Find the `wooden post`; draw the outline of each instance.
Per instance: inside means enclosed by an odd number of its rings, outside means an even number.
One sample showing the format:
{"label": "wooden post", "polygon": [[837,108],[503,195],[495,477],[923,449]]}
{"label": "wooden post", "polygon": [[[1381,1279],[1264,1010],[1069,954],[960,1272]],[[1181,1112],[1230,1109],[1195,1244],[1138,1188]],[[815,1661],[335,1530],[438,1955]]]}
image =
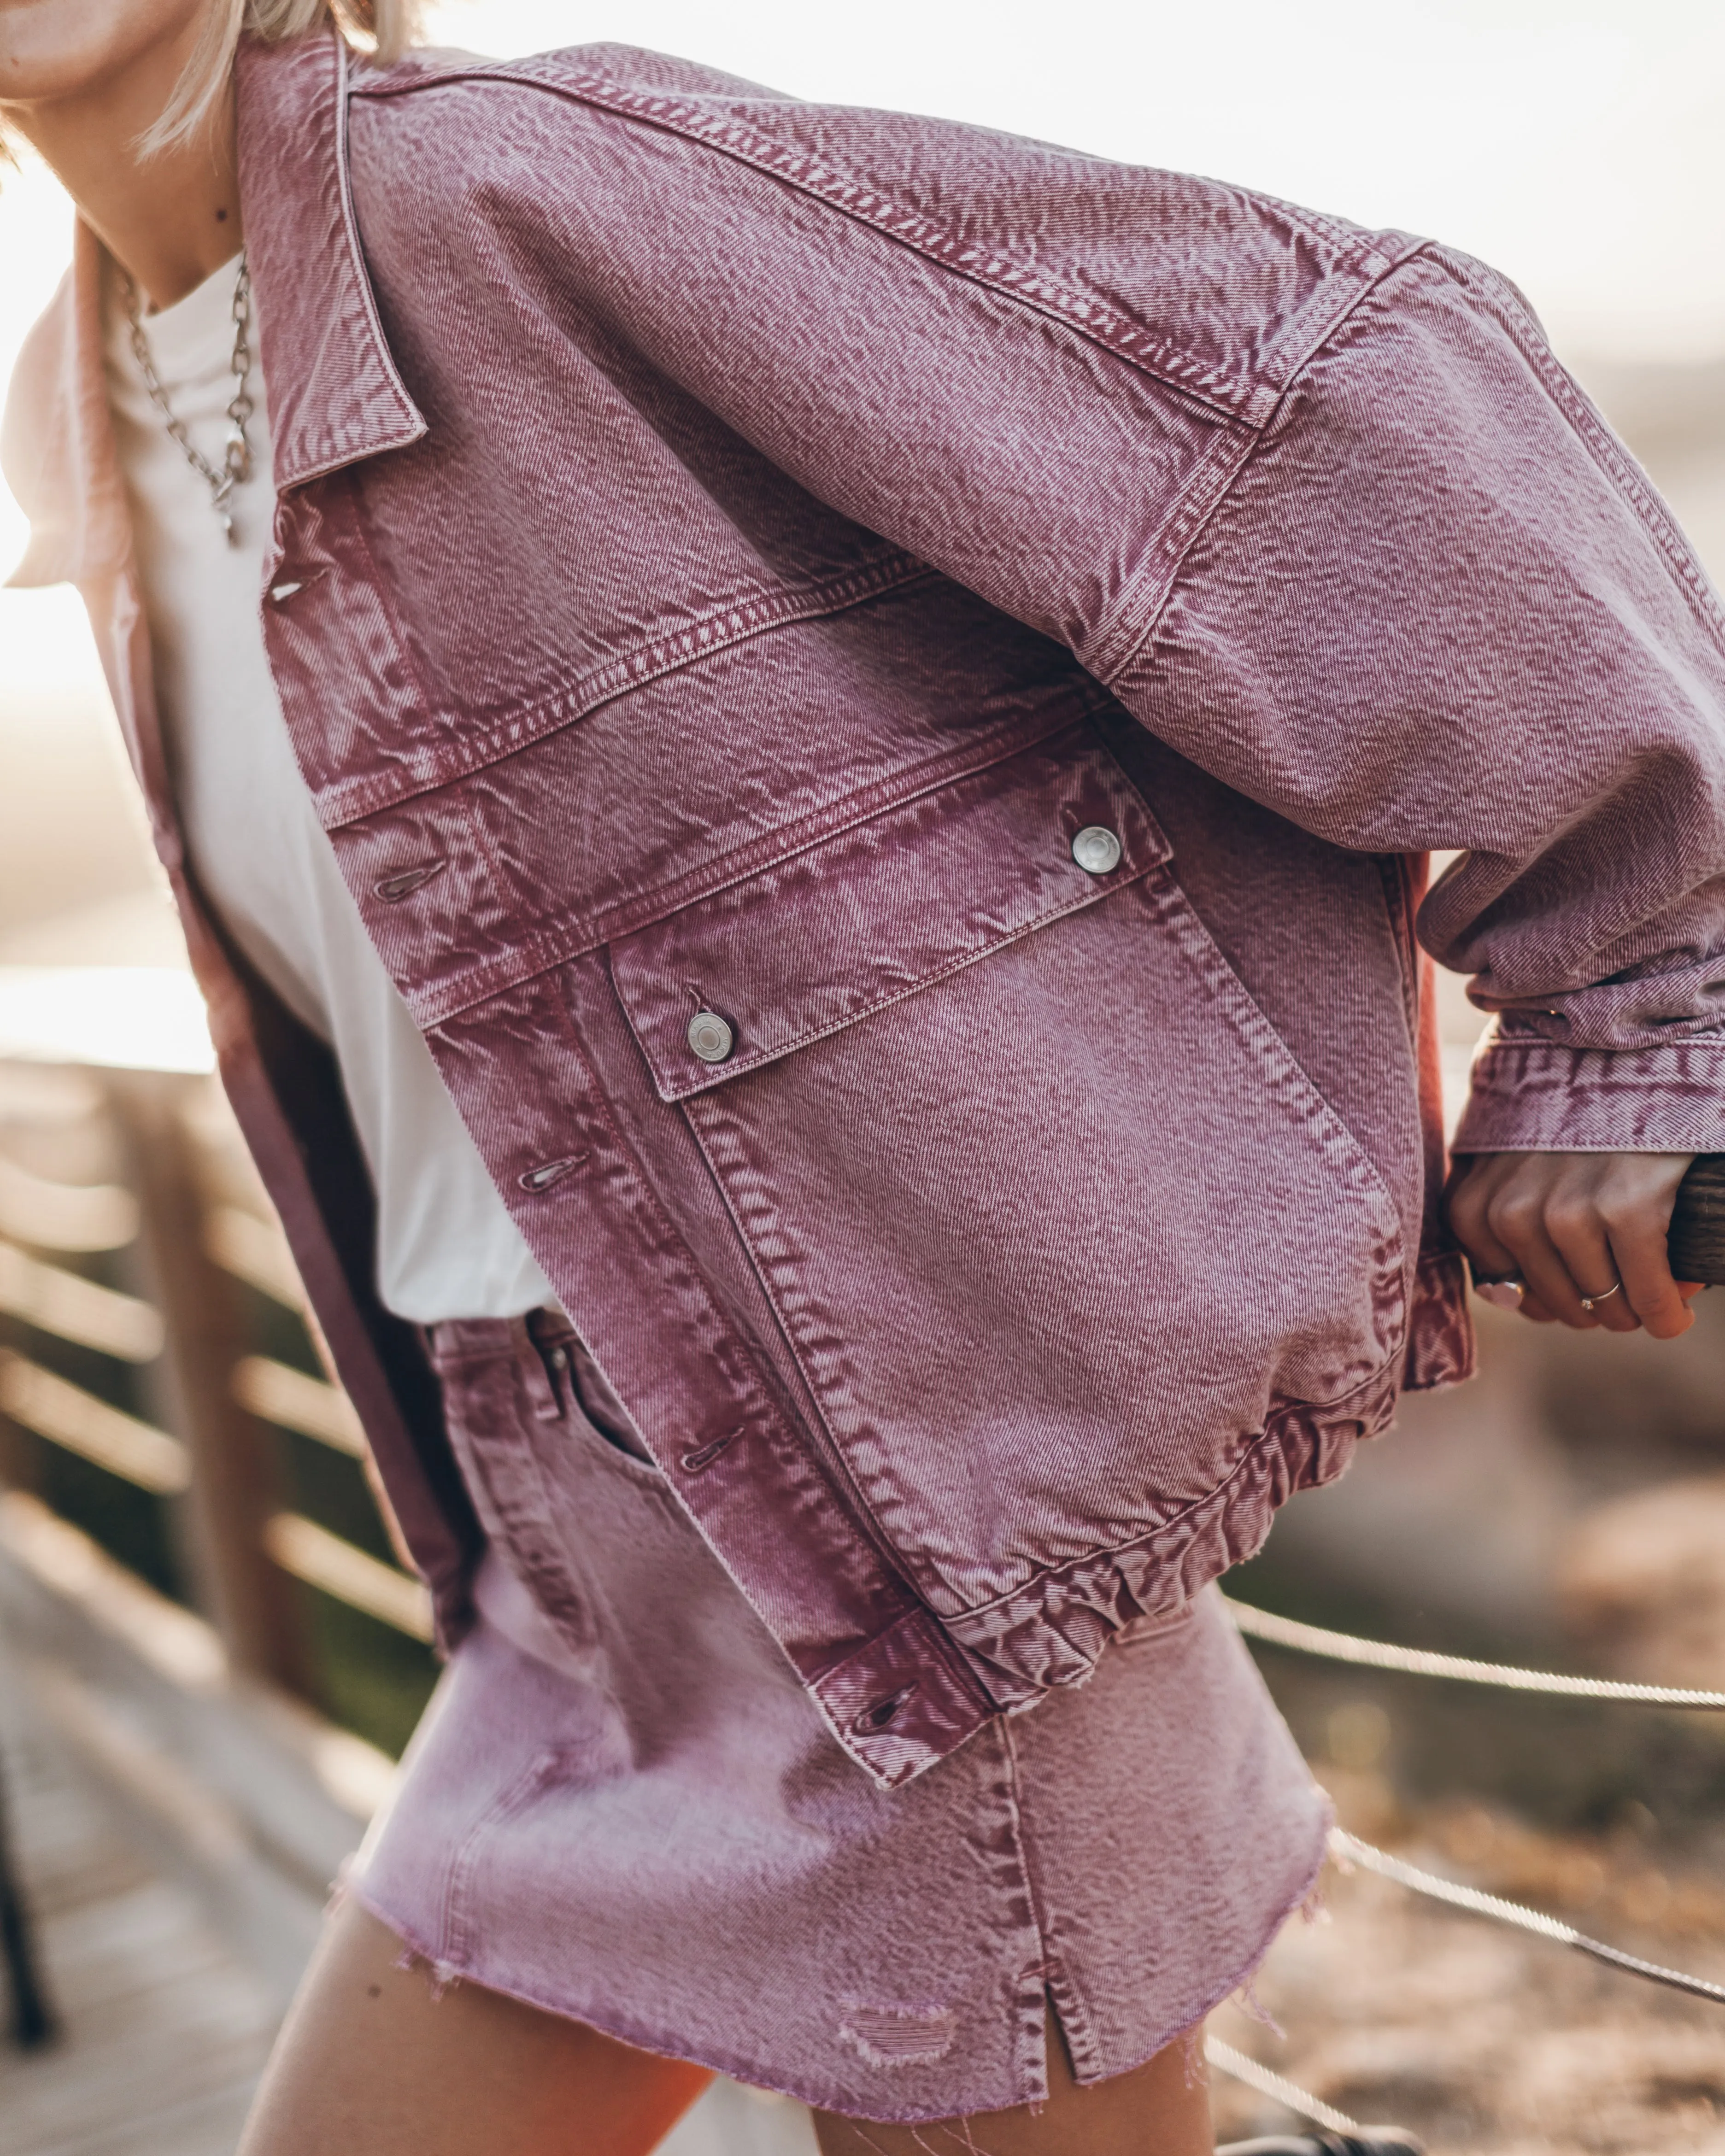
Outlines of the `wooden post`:
{"label": "wooden post", "polygon": [[0,1410],[0,1486],[36,1493],[40,1486],[39,1458],[35,1442],[3,1410]]}
{"label": "wooden post", "polygon": [[302,1589],[271,1560],[265,1548],[266,1524],[284,1507],[275,1439],[234,1396],[234,1370],[247,1347],[237,1286],[206,1251],[204,1179],[186,1111],[198,1080],[165,1073],[116,1070],[102,1076],[141,1210],[140,1252],[167,1333],[161,1414],[187,1445],[193,1470],[188,1503],[193,1562],[198,1589],[237,1667],[309,1697],[312,1671]]}
{"label": "wooden post", "polygon": [[59,2032],[58,2020],[49,2005],[37,1955],[33,1929],[15,1866],[9,1824],[9,1810],[3,1775],[0,1775],[0,1948],[9,1977],[12,2035],[20,2049],[33,2050],[51,2042]]}

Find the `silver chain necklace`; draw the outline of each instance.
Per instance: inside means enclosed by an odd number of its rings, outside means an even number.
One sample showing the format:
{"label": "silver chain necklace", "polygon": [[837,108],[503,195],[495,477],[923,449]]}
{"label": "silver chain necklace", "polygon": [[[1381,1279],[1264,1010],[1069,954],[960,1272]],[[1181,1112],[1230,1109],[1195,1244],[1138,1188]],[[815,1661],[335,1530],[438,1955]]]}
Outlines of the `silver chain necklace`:
{"label": "silver chain necklace", "polygon": [[167,433],[210,490],[213,507],[220,518],[228,545],[238,544],[229,501],[234,487],[249,478],[253,461],[246,424],[256,408],[246,387],[251,361],[249,335],[251,324],[250,283],[246,253],[241,252],[232,305],[235,333],[229,368],[238,385],[225,413],[228,426],[221,470],[215,469],[192,443],[182,421],[174,413],[156,368],[144,330],[140,293],[135,282],[123,270],[121,274],[132,351],[151,399],[162,417]]}

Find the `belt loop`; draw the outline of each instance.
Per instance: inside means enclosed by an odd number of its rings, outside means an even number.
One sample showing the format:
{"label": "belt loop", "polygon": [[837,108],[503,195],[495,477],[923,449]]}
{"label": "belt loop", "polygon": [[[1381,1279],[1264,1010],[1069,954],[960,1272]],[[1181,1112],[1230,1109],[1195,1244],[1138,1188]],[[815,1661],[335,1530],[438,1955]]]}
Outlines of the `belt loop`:
{"label": "belt loop", "polygon": [[526,1387],[536,1418],[542,1420],[563,1419],[567,1415],[569,1378],[569,1353],[566,1340],[544,1337],[557,1322],[557,1314],[542,1308],[528,1312],[522,1321],[523,1337],[521,1360]]}

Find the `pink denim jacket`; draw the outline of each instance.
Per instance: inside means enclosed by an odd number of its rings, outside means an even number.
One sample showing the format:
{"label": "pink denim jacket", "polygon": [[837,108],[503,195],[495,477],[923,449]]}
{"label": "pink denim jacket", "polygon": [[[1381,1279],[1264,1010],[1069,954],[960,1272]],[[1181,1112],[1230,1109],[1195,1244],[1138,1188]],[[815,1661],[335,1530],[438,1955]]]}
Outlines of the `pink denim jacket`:
{"label": "pink denim jacket", "polygon": [[[678,61],[606,47],[496,65],[439,54],[365,71],[323,36],[240,57],[241,178],[281,493],[262,618],[288,726],[345,875],[517,1221],[675,1492],[779,1640],[850,1753],[885,1784],[919,1773],[992,1715],[1081,1679],[1123,1622],[1173,1607],[1260,1543],[1281,1500],[1336,1475],[1411,1385],[1463,1376],[1471,1357],[1461,1268],[1437,1220],[1442,1154],[1430,999],[1414,933],[1502,1016],[1476,1066],[1465,1147],[1725,1148],[1725,651],[1717,602],[1661,506],[1497,276],[1440,249],[1217,185],[929,120],[807,105]],[[416,1337],[376,1304],[368,1193],[330,1060],[222,945],[177,829],[100,372],[90,239],[24,357],[8,424],[7,471],[37,526],[21,582],[74,578],[85,591],[211,1008],[223,1070],[411,1550],[457,1636],[477,1538]],[[1462,854],[1427,896],[1424,855]]]}

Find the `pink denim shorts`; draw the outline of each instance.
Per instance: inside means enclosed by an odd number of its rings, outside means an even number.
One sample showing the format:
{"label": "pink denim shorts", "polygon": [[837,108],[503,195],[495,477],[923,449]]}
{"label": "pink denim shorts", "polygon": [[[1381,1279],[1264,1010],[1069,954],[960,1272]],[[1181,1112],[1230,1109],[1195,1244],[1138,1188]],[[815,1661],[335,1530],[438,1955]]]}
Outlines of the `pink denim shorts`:
{"label": "pink denim shorts", "polygon": [[532,1337],[522,1320],[441,1325],[432,1337],[454,1441],[491,1543],[478,1580],[479,1623],[454,1653],[353,1873],[362,1901],[439,1970],[820,2107],[872,2120],[920,2121],[1007,2107],[1046,2094],[1046,2010],[1054,2008],[1081,2082],[1129,2070],[1192,2026],[1248,1976],[1322,1865],[1327,1808],[1213,1591],[1180,1614],[1123,1631],[1086,1684],[986,1725],[957,1753],[895,1792],[881,1790],[839,1748],[777,1645],[609,1407],[576,1341]]}

